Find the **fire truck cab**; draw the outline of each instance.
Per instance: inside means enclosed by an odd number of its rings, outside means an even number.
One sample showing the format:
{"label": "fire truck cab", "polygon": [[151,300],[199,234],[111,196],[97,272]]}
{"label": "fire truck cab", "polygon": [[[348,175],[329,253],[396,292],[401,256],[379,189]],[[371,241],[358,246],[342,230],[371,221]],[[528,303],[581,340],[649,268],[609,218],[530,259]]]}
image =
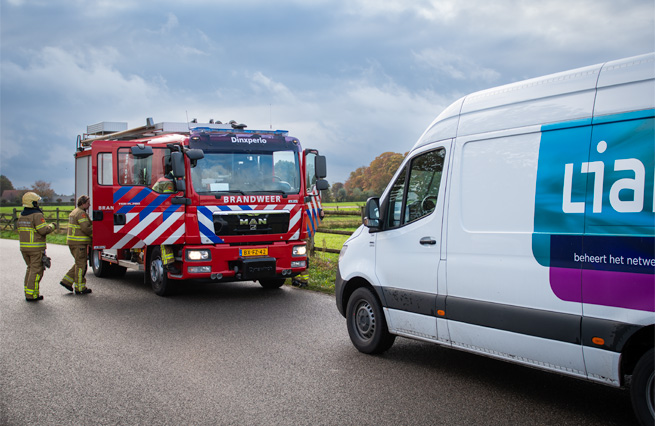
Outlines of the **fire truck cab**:
{"label": "fire truck cab", "polygon": [[145,126],[127,130],[127,123],[104,122],[87,127],[87,133],[78,137],[76,157],[76,196],[87,194],[91,197],[90,215],[93,221],[93,239],[90,263],[95,275],[100,277],[122,275],[129,268],[144,271],[145,280],[161,296],[171,293],[172,280],[209,279],[217,281],[257,281],[265,288],[278,288],[289,278],[299,274],[307,268],[307,241],[312,238],[321,217],[320,191],[328,188],[325,157],[312,149],[303,150],[298,139],[281,130],[246,130],[246,125],[235,123],[155,123],[148,118]]}

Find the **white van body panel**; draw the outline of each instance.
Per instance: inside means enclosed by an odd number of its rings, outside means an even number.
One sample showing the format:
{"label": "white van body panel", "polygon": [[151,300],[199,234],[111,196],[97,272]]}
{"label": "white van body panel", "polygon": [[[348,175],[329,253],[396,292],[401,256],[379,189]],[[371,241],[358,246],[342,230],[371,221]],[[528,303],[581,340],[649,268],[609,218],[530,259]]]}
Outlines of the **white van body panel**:
{"label": "white van body panel", "polygon": [[354,278],[362,278],[369,282],[376,282],[375,271],[375,244],[376,234],[370,234],[362,224],[349,238],[344,245],[354,252],[357,252],[358,256],[342,256],[338,262],[344,265],[344,271],[348,271],[348,274],[343,277],[347,280],[351,280]]}
{"label": "white van body panel", "polygon": [[[381,213],[407,167],[426,152],[443,147],[447,150],[436,209],[429,215],[403,225],[360,230],[349,240],[338,270],[345,287],[352,278],[363,277],[379,293],[390,332],[616,386],[621,385],[622,353],[629,339],[643,331],[636,346],[652,345],[652,329],[655,318],[655,288],[653,250],[655,219],[654,125],[655,121],[655,54],[651,53],[519,82],[471,94],[454,102],[431,123],[411,150],[380,199]],[[416,246],[418,238],[433,237],[437,246]],[[337,289],[337,305],[340,296],[349,292]]]}

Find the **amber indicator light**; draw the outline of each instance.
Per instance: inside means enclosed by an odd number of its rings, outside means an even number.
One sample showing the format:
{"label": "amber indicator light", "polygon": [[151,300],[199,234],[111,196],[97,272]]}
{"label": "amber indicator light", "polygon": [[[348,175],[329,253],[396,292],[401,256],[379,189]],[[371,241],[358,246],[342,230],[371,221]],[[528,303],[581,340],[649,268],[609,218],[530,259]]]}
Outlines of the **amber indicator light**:
{"label": "amber indicator light", "polygon": [[438,310],[437,313],[440,316],[445,316],[445,311],[443,310]]}
{"label": "amber indicator light", "polygon": [[603,338],[597,337],[593,337],[592,340],[593,343],[597,345],[603,345],[605,344],[605,340]]}

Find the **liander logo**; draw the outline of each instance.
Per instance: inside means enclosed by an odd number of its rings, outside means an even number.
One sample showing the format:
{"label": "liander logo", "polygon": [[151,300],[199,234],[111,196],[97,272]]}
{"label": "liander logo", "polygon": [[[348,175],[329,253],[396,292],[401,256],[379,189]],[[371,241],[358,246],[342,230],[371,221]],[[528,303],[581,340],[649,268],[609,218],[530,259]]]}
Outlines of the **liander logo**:
{"label": "liander logo", "polygon": [[[603,213],[603,200],[609,200],[610,207],[615,211],[621,213],[640,213],[644,208],[645,182],[646,170],[643,162],[636,158],[615,159],[613,170],[607,167],[604,161],[582,162],[579,175],[575,179],[587,180],[585,174],[590,174],[592,190],[591,194],[592,213]],[[566,163],[565,167],[562,209],[564,213],[585,213],[585,201],[572,201],[572,194],[575,163]],[[599,154],[604,154],[609,146],[604,140],[597,143],[596,150]],[[610,176],[625,171],[630,172],[627,177],[615,179]],[[607,170],[609,179],[614,181],[609,188],[609,194],[605,185],[605,176]],[[649,199],[650,208],[655,212],[655,205]]]}
{"label": "liander logo", "polygon": [[542,265],[549,268],[549,280],[552,291],[560,299],[566,301],[655,312],[655,287],[653,279],[655,272],[655,143],[655,110],[646,110],[594,119],[594,123],[563,123],[543,126],[539,150],[532,246],[533,256]]}
{"label": "liander logo", "polygon": [[267,143],[266,139],[262,138],[257,138],[255,139],[251,138],[247,138],[231,137],[231,139],[232,143],[257,144],[265,144]]}

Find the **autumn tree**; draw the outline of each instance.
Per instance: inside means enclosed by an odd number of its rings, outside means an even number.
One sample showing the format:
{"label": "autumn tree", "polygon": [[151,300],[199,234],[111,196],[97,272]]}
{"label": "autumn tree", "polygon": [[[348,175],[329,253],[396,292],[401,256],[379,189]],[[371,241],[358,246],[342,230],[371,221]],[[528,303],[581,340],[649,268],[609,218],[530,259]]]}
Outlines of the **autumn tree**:
{"label": "autumn tree", "polygon": [[351,201],[362,201],[369,197],[376,196],[380,196],[391,179],[406,155],[390,152],[385,152],[374,159],[368,167],[360,167],[351,173],[349,178],[343,185]]}
{"label": "autumn tree", "polygon": [[53,199],[56,195],[55,191],[51,187],[51,183],[40,180],[37,180],[32,186],[31,190],[38,194],[44,201],[48,201]]}
{"label": "autumn tree", "polygon": [[330,185],[330,192],[332,193],[332,197],[335,201],[339,201],[338,196],[339,190],[343,188],[344,186],[345,185],[341,182],[337,182]]}

